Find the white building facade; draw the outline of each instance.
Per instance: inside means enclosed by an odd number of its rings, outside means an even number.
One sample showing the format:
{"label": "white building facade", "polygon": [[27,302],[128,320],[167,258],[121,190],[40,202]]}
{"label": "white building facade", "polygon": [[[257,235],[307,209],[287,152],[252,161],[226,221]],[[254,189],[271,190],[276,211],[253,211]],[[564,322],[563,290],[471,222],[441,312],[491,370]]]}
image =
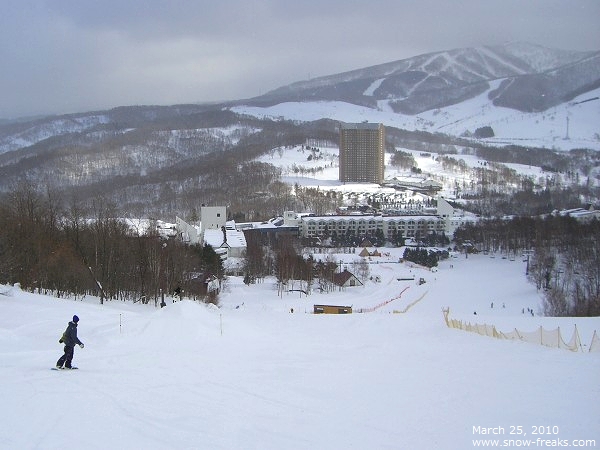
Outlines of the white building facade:
{"label": "white building facade", "polygon": [[202,233],[206,230],[219,230],[226,225],[226,220],[227,212],[225,206],[216,206],[212,207],[206,206],[201,206],[201,227]]}
{"label": "white building facade", "polygon": [[392,240],[395,235],[401,235],[407,237],[423,236],[434,233],[446,233],[446,223],[444,219],[438,216],[430,215],[381,216],[367,215],[344,215],[342,216],[306,216],[301,218],[299,230],[300,236],[308,238],[321,237],[328,233],[335,233],[339,235],[350,233],[358,236],[367,235],[374,235],[379,229],[387,240]]}

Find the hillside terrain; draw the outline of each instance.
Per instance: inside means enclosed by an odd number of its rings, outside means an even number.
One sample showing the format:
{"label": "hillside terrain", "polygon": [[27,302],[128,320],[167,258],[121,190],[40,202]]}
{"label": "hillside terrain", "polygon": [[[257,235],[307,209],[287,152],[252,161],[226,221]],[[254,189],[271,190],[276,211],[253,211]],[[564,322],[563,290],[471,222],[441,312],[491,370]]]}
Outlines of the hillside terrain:
{"label": "hillside terrain", "polygon": [[[398,262],[399,252],[370,265],[370,276],[363,286],[307,296],[296,291],[279,294],[272,278],[247,287],[238,276],[229,278],[221,298],[221,307],[168,299],[166,308],[114,300],[99,306],[98,298],[53,298],[21,291],[18,287],[0,286],[0,361],[3,381],[0,387],[4,407],[0,411],[3,427],[0,448],[60,448],[73,446],[73,425],[77,424],[76,438],[79,448],[123,448],[168,449],[176,448],[255,449],[439,448],[457,450],[474,447],[473,440],[493,439],[537,442],[534,427],[548,424],[554,434],[541,438],[565,441],[600,439],[597,373],[600,369],[599,352],[589,352],[594,330],[599,330],[598,318],[556,318],[539,316],[539,292],[524,278],[525,262],[480,255],[458,256],[442,263],[437,272]],[[474,323],[494,325],[499,331],[559,330],[568,341],[576,326],[582,342],[577,353],[526,342],[496,339],[446,327],[441,308],[450,308],[451,317]],[[76,372],[50,371],[63,351],[57,340],[74,313],[80,317],[78,335],[86,346],[75,350]],[[313,304],[350,305],[356,309],[383,305],[371,312],[346,315],[313,315]],[[474,433],[474,427],[499,427],[506,429],[506,435],[491,436]],[[509,435],[511,425],[523,427],[525,435]],[[359,256],[338,254],[333,257],[348,262]],[[77,402],[78,407],[65,407],[65,400]]]}
{"label": "hillside terrain", "polygon": [[492,80],[504,80],[489,96],[494,105],[506,107],[524,112],[539,112],[571,100],[576,96],[600,86],[600,52],[573,52],[551,49],[524,43],[509,43],[501,46],[458,49],[421,55],[412,58],[348,72],[295,83],[272,91],[252,101],[257,104],[270,105],[292,101],[341,101],[376,108],[386,106],[396,113],[417,114],[463,102],[488,90]]}
{"label": "hillside terrain", "polygon": [[[0,122],[0,398],[0,448],[170,449],[175,448],[246,449],[462,449],[480,446],[531,447],[597,446],[600,441],[600,386],[600,332],[598,222],[584,223],[559,213],[559,209],[600,207],[600,53],[557,50],[519,43],[444,51],[291,84],[256,98],[212,105],[126,106],[109,110]],[[192,245],[175,238],[175,217],[197,224],[202,205],[227,207],[228,219],[270,227],[286,210],[326,215],[353,209],[373,212],[435,213],[438,194],[473,220],[453,242],[431,235],[356,247],[355,243],[332,248],[332,235],[313,245],[290,233],[247,233],[244,257],[230,257],[227,275],[220,255],[209,245]],[[339,182],[338,122],[380,122],[386,125],[385,185]],[[79,337],[86,345],[75,350],[76,371],[52,370],[64,349],[57,341],[74,313],[79,316]],[[343,287],[332,282],[343,270],[353,271],[357,284]],[[313,314],[327,305],[352,314]],[[436,258],[431,266],[410,256],[420,252]]]}
{"label": "hillside terrain", "polygon": [[[293,84],[252,99],[213,105],[133,106],[109,110],[0,123],[0,193],[9,193],[22,182],[55,192],[66,203],[89,204],[99,196],[114,204],[121,215],[167,217],[177,214],[192,215],[203,204],[229,204],[233,214],[246,214],[251,208],[254,218],[265,218],[285,207],[293,210],[295,205],[275,197],[282,172],[261,158],[280,148],[318,142],[336,146],[338,122],[384,122],[388,131],[389,150],[476,155],[484,161],[537,166],[576,180],[559,186],[582,185],[586,189],[596,186],[600,146],[600,94],[597,52],[571,52],[518,43],[501,46],[444,51]],[[589,191],[573,194],[593,203],[599,196]],[[268,198],[247,198],[255,193],[268,193]],[[540,190],[547,186],[533,180]]]}

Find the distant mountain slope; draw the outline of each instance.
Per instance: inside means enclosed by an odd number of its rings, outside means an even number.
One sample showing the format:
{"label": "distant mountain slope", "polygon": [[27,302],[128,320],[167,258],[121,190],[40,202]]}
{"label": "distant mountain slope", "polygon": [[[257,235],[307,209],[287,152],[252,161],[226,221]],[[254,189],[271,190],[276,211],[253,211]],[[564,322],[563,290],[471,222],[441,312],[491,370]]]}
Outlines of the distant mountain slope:
{"label": "distant mountain slope", "polygon": [[529,74],[505,80],[496,92],[490,93],[491,98],[496,106],[502,106],[526,112],[535,112],[544,111],[552,107],[571,100],[579,95],[600,87],[600,51],[581,60],[538,74]]}
{"label": "distant mountain slope", "polygon": [[257,106],[267,106],[290,101],[342,101],[375,108],[383,103],[395,112],[407,114],[414,114],[459,103],[474,97],[489,89],[491,80],[507,79],[493,100],[496,104],[523,111],[541,111],[571,99],[577,95],[597,87],[600,83],[600,52],[577,52],[551,49],[524,43],[512,43],[499,46],[460,49],[426,54],[407,59],[296,83],[276,89],[253,99],[247,103]]}
{"label": "distant mountain slope", "polygon": [[[17,120],[0,124],[0,196],[24,181],[35,186],[51,186],[70,198],[88,201],[102,194],[127,214],[169,214],[192,209],[201,204],[240,204],[239,210],[258,210],[263,207],[261,196],[249,200],[248,193],[268,192],[270,183],[277,178],[278,169],[255,161],[259,156],[287,145],[300,145],[314,139],[329,143],[337,141],[336,127],[339,121],[354,122],[367,121],[384,123],[389,129],[389,136],[404,136],[395,145],[429,150],[438,144],[455,146],[516,145],[527,149],[542,147],[558,150],[589,149],[600,151],[600,53],[553,50],[526,44],[509,44],[502,46],[444,51],[293,84],[256,98],[219,104],[198,104],[163,106],[127,106],[101,111]],[[482,127],[493,127],[494,137],[480,139],[476,131]]]}
{"label": "distant mountain slope", "polygon": [[91,112],[48,117],[29,120],[16,121],[6,124],[0,124],[0,155],[9,152],[31,146],[48,139],[71,134],[89,133],[95,131],[101,132],[128,129],[149,126],[156,122],[165,121],[178,122],[185,118],[203,113],[212,108],[200,105],[177,105],[175,106],[139,106],[119,107],[107,111]]}

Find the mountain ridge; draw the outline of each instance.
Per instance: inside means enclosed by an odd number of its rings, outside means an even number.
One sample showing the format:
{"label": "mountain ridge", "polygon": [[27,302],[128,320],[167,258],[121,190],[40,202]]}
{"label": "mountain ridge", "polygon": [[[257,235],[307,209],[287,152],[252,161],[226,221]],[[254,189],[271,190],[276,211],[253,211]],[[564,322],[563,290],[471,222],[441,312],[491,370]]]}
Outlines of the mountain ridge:
{"label": "mountain ridge", "polygon": [[[340,122],[378,121],[387,126],[390,144],[402,148],[434,150],[441,148],[479,149],[512,146],[526,153],[533,149],[549,149],[547,159],[553,151],[580,149],[600,150],[600,112],[597,108],[600,91],[598,75],[599,53],[558,51],[513,43],[504,54],[502,48],[465,49],[421,55],[417,57],[312,80],[313,89],[295,92],[288,86],[280,96],[260,97],[217,104],[187,104],[163,106],[124,106],[102,111],[68,114],[0,124],[0,193],[9,191],[23,181],[39,186],[53,186],[70,196],[88,200],[100,195],[110,198],[124,210],[156,214],[194,208],[198,204],[244,203],[238,209],[248,208],[247,192],[266,191],[270,183],[278,177],[276,168],[257,162],[258,157],[276,148],[303,144],[310,140],[337,142],[336,126]],[[494,137],[481,139],[476,132],[482,127],[493,128]],[[531,110],[542,110],[555,103],[560,104],[540,113],[521,112],[523,98]],[[308,86],[304,81],[290,86]],[[528,64],[522,60],[531,54]]]}
{"label": "mountain ridge", "polygon": [[[505,94],[510,100],[506,101],[506,106],[524,112],[545,110],[575,96],[583,90],[592,88],[600,82],[600,72],[595,70],[600,64],[600,52],[584,52],[550,49],[538,45],[523,43],[510,43],[499,46],[485,46],[474,48],[461,48],[445,51],[433,52],[409,58],[309,80],[301,81],[283,86],[251,99],[247,103],[254,106],[266,106],[289,101],[326,101],[337,100],[375,108],[385,101],[396,113],[417,114],[433,109],[455,104],[484,92],[494,80],[528,77],[534,82],[524,83],[534,92],[525,101],[517,102],[511,97],[517,98],[521,95],[520,84],[515,85],[515,94],[509,89]],[[544,82],[544,76],[561,70],[569,73],[569,84],[560,79],[559,92],[554,90]],[[531,101],[532,96],[546,96],[542,104]],[[581,66],[586,60],[592,68]],[[376,83],[377,87],[368,91]]]}
{"label": "mountain ridge", "polygon": [[[474,52],[484,52],[489,54],[490,49],[496,52],[496,56],[501,56],[497,49],[503,49],[512,48],[515,54],[519,49],[523,53],[530,55],[536,49],[540,52],[545,52],[544,56],[546,60],[552,57],[552,62],[543,64],[542,62],[538,62],[537,72],[541,72],[560,65],[556,57],[559,53],[562,61],[571,59],[575,62],[585,55],[592,54],[595,52],[581,52],[562,50],[554,50],[544,47],[532,44],[518,42],[514,43],[509,43],[502,46],[485,46],[470,48],[460,48],[431,52],[399,60],[383,63],[372,66],[352,70],[336,74],[323,76],[311,80],[297,81],[286,86],[293,87],[307,85],[332,78],[340,77],[363,78],[369,76],[369,72],[379,72],[382,68],[388,75],[398,71],[407,66],[413,70],[421,65],[417,62],[423,59],[428,60],[445,55],[451,56],[469,51]],[[522,66],[523,73],[526,73],[526,68]],[[266,95],[281,88],[267,92]]]}
{"label": "mountain ridge", "polygon": [[338,101],[367,107],[375,111],[389,111],[410,116],[434,112],[449,106],[461,104],[487,92],[490,105],[522,112],[542,112],[600,87],[600,51],[573,51],[548,48],[523,42],[512,42],[501,45],[454,49],[428,53],[404,59],[294,83],[277,88],[257,97],[215,104],[188,104],[164,106],[121,106],[113,109],[34,118],[0,123],[0,155],[20,150],[59,135],[151,126],[154,122],[161,127],[175,121],[174,127],[181,127],[186,121],[191,128],[195,119],[207,111],[244,105],[264,107],[290,102]]}

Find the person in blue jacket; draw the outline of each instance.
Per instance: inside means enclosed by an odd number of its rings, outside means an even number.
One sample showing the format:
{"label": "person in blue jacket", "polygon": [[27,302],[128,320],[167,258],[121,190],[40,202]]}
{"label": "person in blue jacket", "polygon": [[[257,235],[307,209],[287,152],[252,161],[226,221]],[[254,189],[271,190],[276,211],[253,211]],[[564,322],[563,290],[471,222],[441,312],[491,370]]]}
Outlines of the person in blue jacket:
{"label": "person in blue jacket", "polygon": [[74,349],[75,345],[79,345],[83,349],[84,345],[77,336],[77,328],[79,320],[78,316],[74,314],[72,321],[69,322],[66,330],[58,343],[64,343],[64,354],[59,359],[56,364],[57,369],[72,369],[72,361],[74,354]]}

